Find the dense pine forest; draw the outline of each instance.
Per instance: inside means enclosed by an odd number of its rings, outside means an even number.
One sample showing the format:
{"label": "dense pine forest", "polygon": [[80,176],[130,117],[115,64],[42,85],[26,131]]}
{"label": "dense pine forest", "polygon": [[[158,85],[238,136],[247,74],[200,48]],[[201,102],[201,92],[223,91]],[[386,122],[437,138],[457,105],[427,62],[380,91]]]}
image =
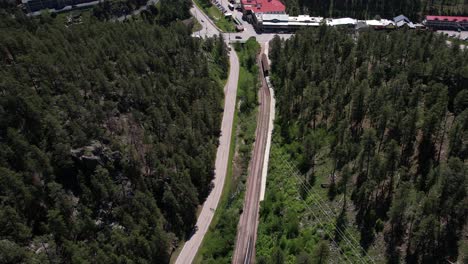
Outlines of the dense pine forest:
{"label": "dense pine forest", "polygon": [[[36,19],[27,18],[19,12],[11,13],[0,11],[0,263],[167,263],[174,247],[191,233],[196,220],[196,209],[210,191],[222,112],[223,89],[221,80],[226,78],[228,63],[225,44],[220,38],[202,40],[191,37],[191,29],[180,22],[163,27],[143,20],[122,23],[102,22],[92,17],[80,24],[65,26],[63,21],[46,14]],[[163,15],[170,18],[183,19],[177,13],[187,13],[173,8]]]}
{"label": "dense pine forest", "polygon": [[388,1],[382,0],[354,0],[350,1],[340,0],[284,0],[288,12],[295,15],[304,13],[309,13],[316,16],[335,17],[341,17],[348,16],[361,19],[370,19],[379,16],[385,18],[392,18],[403,13],[411,19],[422,20],[423,16],[428,14],[437,15],[468,15],[468,3],[464,0],[399,0],[392,0]]}
{"label": "dense pine forest", "polygon": [[[333,28],[323,27],[300,32],[286,42],[276,37],[271,43],[272,77],[277,99],[277,118],[270,170],[273,175],[267,188],[267,198],[262,207],[257,246],[262,263],[275,263],[307,260],[316,253],[321,258],[324,247],[319,247],[310,236],[319,236],[331,242],[332,237],[318,235],[324,231],[310,230],[310,221],[316,221],[304,205],[296,206],[298,193],[286,186],[292,174],[278,173],[279,161],[274,156],[279,148],[298,168],[303,175],[303,180],[315,190],[324,191],[327,202],[341,208],[340,219],[335,219],[341,228],[357,228],[359,242],[365,250],[378,246],[388,263],[441,263],[468,260],[467,236],[468,190],[468,51],[446,42],[445,37],[426,32],[409,31],[381,32],[367,32],[351,35]],[[307,197],[307,190],[302,190],[303,197],[311,206],[318,201]],[[283,183],[276,183],[280,177]]]}

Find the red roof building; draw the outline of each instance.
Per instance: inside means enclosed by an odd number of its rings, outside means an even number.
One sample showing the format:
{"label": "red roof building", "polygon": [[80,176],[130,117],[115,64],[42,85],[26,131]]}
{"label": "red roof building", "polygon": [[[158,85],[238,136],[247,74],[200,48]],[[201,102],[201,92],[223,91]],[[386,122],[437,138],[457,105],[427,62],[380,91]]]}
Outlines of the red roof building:
{"label": "red roof building", "polygon": [[249,11],[253,13],[278,14],[284,14],[286,9],[284,4],[278,0],[241,0],[242,6],[244,11]]}
{"label": "red roof building", "polygon": [[468,17],[454,16],[426,16],[424,23],[427,27],[437,30],[468,30]]}
{"label": "red roof building", "polygon": [[426,16],[426,20],[429,21],[441,21],[458,22],[468,22],[468,17],[454,16]]}

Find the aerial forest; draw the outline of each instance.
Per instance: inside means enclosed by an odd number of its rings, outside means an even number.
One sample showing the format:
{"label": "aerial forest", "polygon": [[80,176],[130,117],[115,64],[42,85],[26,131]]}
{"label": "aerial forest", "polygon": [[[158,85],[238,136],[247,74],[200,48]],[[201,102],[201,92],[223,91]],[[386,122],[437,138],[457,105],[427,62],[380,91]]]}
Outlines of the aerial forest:
{"label": "aerial forest", "polygon": [[[9,12],[0,10],[0,263],[168,263],[172,251],[193,232],[198,204],[202,203],[210,191],[222,114],[223,89],[222,80],[227,77],[228,61],[225,44],[220,36],[204,40],[191,37],[191,28],[180,22],[167,23],[164,27],[144,19],[124,22],[104,22],[92,16],[79,24],[65,25],[61,19],[46,14],[37,18],[30,18],[17,11]],[[184,19],[178,13],[186,14],[165,1],[165,17]]]}
{"label": "aerial forest", "polygon": [[468,15],[468,3],[464,0],[392,0],[388,1],[382,0],[354,0],[350,1],[340,0],[284,0],[288,12],[295,15],[304,13],[316,16],[335,17],[345,17],[347,16],[360,19],[371,19],[380,17],[389,19],[401,14],[403,14],[416,21],[422,21],[425,15]]}
{"label": "aerial forest", "polygon": [[[423,31],[365,32],[350,34],[344,30],[323,26],[318,29],[303,30],[285,42],[276,36],[270,44],[271,76],[277,99],[277,118],[275,128],[276,148],[280,147],[297,167],[307,185],[326,192],[325,200],[341,208],[341,229],[356,228],[360,245],[365,251],[377,247],[389,263],[442,263],[468,260],[467,228],[468,198],[468,51],[446,40],[444,36]],[[262,254],[275,247],[275,252],[264,256],[282,256],[278,259],[304,259],[304,254],[314,254],[308,249],[309,239],[296,240],[308,227],[305,209],[296,211],[294,218],[288,217],[295,199],[290,199],[291,204],[285,203],[283,197],[297,194],[279,184],[275,193],[270,193],[260,213],[261,217],[258,249]],[[291,219],[286,227],[278,229],[279,219]],[[279,177],[288,180],[288,174],[272,177],[273,183]],[[264,263],[277,263],[267,258]],[[317,201],[311,198],[309,205]]]}

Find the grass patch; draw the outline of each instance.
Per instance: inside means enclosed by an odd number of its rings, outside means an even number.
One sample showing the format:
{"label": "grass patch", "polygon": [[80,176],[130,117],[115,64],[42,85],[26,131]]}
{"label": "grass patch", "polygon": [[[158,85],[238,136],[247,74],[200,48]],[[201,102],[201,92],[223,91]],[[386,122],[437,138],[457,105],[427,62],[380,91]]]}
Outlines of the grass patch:
{"label": "grass patch", "polygon": [[203,28],[203,26],[199,23],[197,19],[193,18],[192,17],[193,25],[192,32],[196,32],[202,30]]}
{"label": "grass patch", "polygon": [[245,59],[248,53],[255,56],[259,49],[258,43],[252,39],[248,45],[237,47],[239,57],[241,66],[240,70],[236,109],[234,121],[233,132],[230,153],[230,162],[228,168],[226,180],[222,196],[213,220],[200,249],[195,259],[194,263],[231,263],[231,259],[236,238],[237,226],[243,205],[248,164],[250,160],[255,134],[256,124],[257,104],[251,104],[249,100],[257,100],[256,96],[248,96],[258,91],[257,81],[256,77],[258,73],[256,66],[248,68]]}
{"label": "grass patch", "polygon": [[[337,194],[333,200],[329,200],[329,188],[322,188],[321,184],[329,184],[334,162],[329,156],[330,149],[326,143],[317,155],[315,171],[309,188],[305,188],[301,183],[307,178],[296,169],[300,165],[301,157],[295,156],[298,146],[294,144],[285,144],[279,132],[278,123],[275,128],[272,142],[265,199],[260,205],[260,216],[256,249],[258,263],[273,263],[279,258],[284,259],[283,263],[316,263],[323,255],[323,249],[328,248],[334,239],[342,251],[342,255],[334,245],[334,250],[327,252],[329,259],[335,259],[340,263],[344,261],[359,262],[360,258],[356,256],[355,252],[359,252],[359,244],[353,240],[360,241],[360,234],[353,222],[355,216],[351,208],[350,193],[348,193],[346,210],[342,211],[344,198],[344,194]],[[317,129],[317,133],[325,143],[333,138],[324,131]],[[345,234],[346,240],[337,231],[336,226],[340,226],[340,230]],[[371,256],[375,261],[379,260],[374,251]],[[309,262],[302,262],[305,258]],[[294,172],[299,173],[294,177]],[[327,247],[323,247],[325,243]]]}
{"label": "grass patch", "polygon": [[216,26],[224,32],[235,32],[235,26],[234,22],[230,19],[226,18],[222,12],[215,6],[210,4],[211,5],[203,4],[205,3],[201,0],[194,0],[194,3],[214,22]]}

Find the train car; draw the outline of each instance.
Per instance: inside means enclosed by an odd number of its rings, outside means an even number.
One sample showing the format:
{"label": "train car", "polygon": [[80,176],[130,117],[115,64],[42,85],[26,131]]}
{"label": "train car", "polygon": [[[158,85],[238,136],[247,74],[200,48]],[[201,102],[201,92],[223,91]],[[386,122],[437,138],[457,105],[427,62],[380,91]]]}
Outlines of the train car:
{"label": "train car", "polygon": [[262,54],[261,62],[262,64],[263,71],[265,76],[268,76],[269,75],[270,67],[267,56],[264,54]]}

